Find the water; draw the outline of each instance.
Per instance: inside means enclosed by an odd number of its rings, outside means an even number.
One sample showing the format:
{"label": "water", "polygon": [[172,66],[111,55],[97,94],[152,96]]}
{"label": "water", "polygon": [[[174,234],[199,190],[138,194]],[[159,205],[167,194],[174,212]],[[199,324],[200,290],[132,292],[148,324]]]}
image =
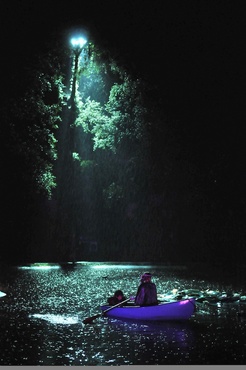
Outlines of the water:
{"label": "water", "polygon": [[[0,285],[6,287],[7,295],[0,299],[0,322],[1,326],[0,349],[0,366],[7,365],[18,366],[22,365],[89,366],[134,365],[221,365],[225,364],[246,365],[246,321],[245,316],[238,314],[246,310],[246,305],[243,301],[244,287],[237,288],[213,281],[196,279],[185,270],[158,266],[103,263],[81,263],[74,266],[38,265],[2,268],[0,274]],[[158,293],[167,298],[172,294],[173,290],[188,290],[199,297],[199,292],[210,291],[210,295],[221,296],[227,292],[239,295],[243,299],[233,302],[210,301],[197,299],[197,310],[187,322],[164,322],[160,323],[130,322],[100,317],[87,326],[82,323],[83,319],[99,313],[101,304],[106,302],[107,297],[113,294],[115,290],[121,289],[127,297],[136,293],[140,276],[145,270],[149,270],[154,274],[153,279],[157,286]]]}

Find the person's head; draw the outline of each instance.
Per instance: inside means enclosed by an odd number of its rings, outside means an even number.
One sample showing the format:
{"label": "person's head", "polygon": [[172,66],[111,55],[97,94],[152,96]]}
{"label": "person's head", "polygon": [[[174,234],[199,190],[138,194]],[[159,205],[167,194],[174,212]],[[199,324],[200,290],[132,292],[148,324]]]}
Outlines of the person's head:
{"label": "person's head", "polygon": [[116,292],[115,290],[114,296],[119,300],[121,300],[123,297],[123,292],[121,290],[117,290]]}
{"label": "person's head", "polygon": [[152,274],[148,272],[145,272],[141,277],[141,283],[150,282],[151,280]]}

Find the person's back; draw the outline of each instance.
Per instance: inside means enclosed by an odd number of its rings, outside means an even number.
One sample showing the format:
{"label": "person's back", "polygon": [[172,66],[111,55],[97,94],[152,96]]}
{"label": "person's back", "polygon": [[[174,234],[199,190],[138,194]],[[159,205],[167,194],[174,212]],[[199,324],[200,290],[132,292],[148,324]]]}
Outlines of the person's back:
{"label": "person's back", "polygon": [[137,294],[135,298],[135,305],[146,306],[154,305],[158,304],[157,295],[157,291],[156,286],[155,284],[151,282],[151,276],[153,276],[149,273],[146,273],[142,275],[140,287],[139,285],[138,289]]}

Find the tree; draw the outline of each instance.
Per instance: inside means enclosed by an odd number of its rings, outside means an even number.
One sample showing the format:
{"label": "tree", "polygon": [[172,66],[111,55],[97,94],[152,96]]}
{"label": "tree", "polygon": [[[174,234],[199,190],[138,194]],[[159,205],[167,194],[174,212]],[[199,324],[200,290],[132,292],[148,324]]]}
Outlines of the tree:
{"label": "tree", "polygon": [[[119,250],[122,259],[130,258],[137,259],[147,252],[155,234],[154,249],[159,253],[162,247],[164,210],[161,213],[154,200],[158,191],[156,184],[157,175],[152,159],[157,160],[154,153],[156,133],[154,127],[166,127],[160,116],[160,105],[151,88],[139,78],[133,77],[118,60],[112,58],[109,52],[98,48],[90,42],[83,55],[83,62],[78,71],[78,79],[79,87],[71,102],[68,84],[70,85],[65,66],[71,56],[68,49],[61,49],[60,55],[53,46],[40,61],[28,74],[28,81],[23,98],[15,99],[15,108],[12,113],[6,120],[13,145],[8,141],[14,159],[20,161],[22,170],[14,179],[15,185],[20,178],[25,178],[23,189],[30,208],[26,225],[35,224],[28,244],[38,246],[38,251],[32,250],[31,258],[47,258],[58,261],[74,258],[85,259],[89,258],[110,259],[118,258]],[[78,240],[98,240],[99,248],[96,255],[90,255],[89,248]],[[162,166],[170,167],[167,158],[162,154]]]}
{"label": "tree", "polygon": [[[112,243],[114,247],[120,248],[123,244],[129,247],[131,243],[125,241],[134,238],[134,230],[128,232],[128,237],[122,227],[131,229],[132,222],[127,215],[130,204],[138,202],[142,192],[146,191],[148,159],[149,142],[147,128],[147,110],[145,106],[144,96],[145,86],[140,79],[135,80],[121,67],[113,60],[108,57],[108,63],[105,62],[105,54],[102,62],[102,55],[94,50],[92,57],[93,62],[89,67],[86,74],[82,78],[78,106],[78,117],[75,122],[76,128],[80,129],[83,145],[77,146],[79,148],[74,157],[79,162],[85,176],[85,170],[93,176],[90,180],[90,192],[92,192],[93,184],[100,178],[101,188],[94,188],[92,198],[97,199],[97,214],[100,219],[104,220],[105,226],[101,228],[100,238],[105,240],[105,244]],[[92,81],[95,82],[96,92],[92,90]],[[112,236],[115,229],[116,235]],[[95,225],[100,223],[98,219]],[[90,213],[88,208],[86,214]],[[89,96],[89,92],[94,97]],[[94,208],[90,202],[90,207]]]}
{"label": "tree", "polygon": [[[51,197],[52,189],[56,186],[53,170],[53,163],[57,156],[55,132],[61,119],[62,93],[63,89],[60,65],[55,63],[56,67],[53,66],[54,58],[50,52],[40,56],[31,55],[35,67],[23,69],[15,78],[9,80],[8,88],[13,89],[12,98],[6,99],[1,109],[2,122],[1,131],[3,156],[4,192],[9,195],[5,202],[3,218],[5,222],[3,235],[15,249],[18,244],[19,252],[14,254],[9,250],[9,259],[14,255],[21,259],[30,254],[29,247],[32,242],[31,229],[35,235],[37,230],[36,223],[38,223],[40,203],[44,197]],[[12,80],[16,83],[11,85]]]}

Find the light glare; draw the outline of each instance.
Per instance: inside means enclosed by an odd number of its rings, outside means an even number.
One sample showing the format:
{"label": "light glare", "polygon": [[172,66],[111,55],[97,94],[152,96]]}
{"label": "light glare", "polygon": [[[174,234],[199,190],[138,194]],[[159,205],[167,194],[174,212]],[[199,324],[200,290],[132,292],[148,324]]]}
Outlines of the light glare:
{"label": "light glare", "polygon": [[77,47],[81,48],[86,44],[87,40],[82,37],[78,37],[80,38],[73,38],[71,39],[71,43],[73,47]]}

